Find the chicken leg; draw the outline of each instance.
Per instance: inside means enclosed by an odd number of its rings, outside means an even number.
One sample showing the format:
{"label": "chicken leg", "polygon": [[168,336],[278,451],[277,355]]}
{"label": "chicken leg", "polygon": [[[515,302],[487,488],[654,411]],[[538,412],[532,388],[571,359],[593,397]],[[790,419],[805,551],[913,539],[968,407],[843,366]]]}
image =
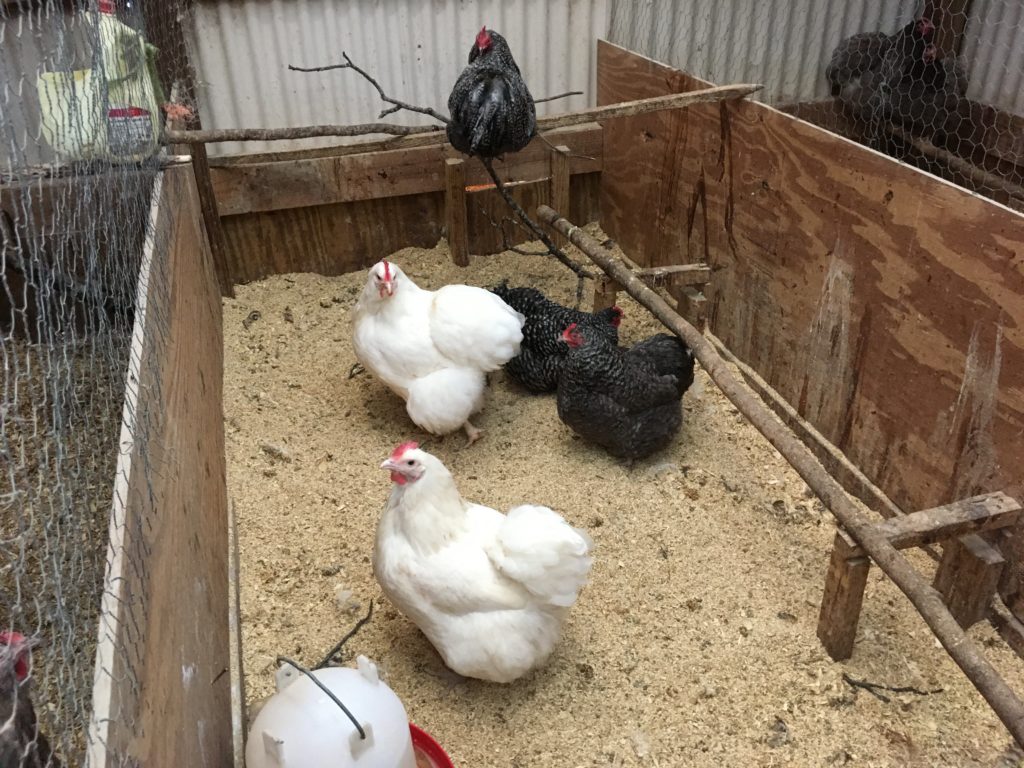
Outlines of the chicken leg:
{"label": "chicken leg", "polygon": [[467,444],[463,447],[467,448],[477,441],[483,435],[483,430],[480,429],[471,424],[470,420],[466,420],[463,426],[467,436]]}

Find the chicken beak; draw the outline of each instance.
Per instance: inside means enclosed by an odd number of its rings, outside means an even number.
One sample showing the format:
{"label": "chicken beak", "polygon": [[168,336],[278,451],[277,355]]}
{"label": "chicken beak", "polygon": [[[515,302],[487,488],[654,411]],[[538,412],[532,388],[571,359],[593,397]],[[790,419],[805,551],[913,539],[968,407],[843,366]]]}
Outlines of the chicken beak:
{"label": "chicken beak", "polygon": [[400,471],[401,468],[399,464],[392,459],[388,458],[380,464],[380,469],[392,471]]}
{"label": "chicken beak", "polygon": [[385,295],[389,297],[393,296],[394,290],[394,286],[393,281],[388,280],[382,283],[380,289],[380,294],[383,299]]}

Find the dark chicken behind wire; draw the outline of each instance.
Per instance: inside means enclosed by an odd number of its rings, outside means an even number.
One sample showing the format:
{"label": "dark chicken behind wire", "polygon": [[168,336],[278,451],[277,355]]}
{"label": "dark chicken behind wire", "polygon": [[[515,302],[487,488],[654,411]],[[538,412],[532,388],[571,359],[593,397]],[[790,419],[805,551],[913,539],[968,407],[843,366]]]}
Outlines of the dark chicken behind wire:
{"label": "dark chicken behind wire", "polygon": [[530,287],[509,288],[506,280],[490,290],[512,308],[524,315],[523,338],[518,355],[505,364],[504,369],[507,374],[525,388],[535,393],[552,392],[557,388],[559,377],[569,349],[565,343],[559,340],[560,334],[574,322],[586,333],[592,333],[611,345],[618,345],[618,328],[624,313],[616,306],[594,313],[590,313],[566,307],[548,299],[541,291]]}
{"label": "dark chicken behind wire", "polygon": [[583,439],[603,447],[612,455],[629,460],[643,458],[668,446],[680,428],[682,421],[681,397],[694,381],[694,357],[692,351],[676,336],[663,333],[650,337],[625,350],[594,338],[572,325],[561,336],[570,349],[558,384],[557,407],[559,418]]}
{"label": "dark chicken behind wire", "polygon": [[505,39],[498,33],[485,27],[478,34],[469,55],[468,64],[457,80],[448,100],[448,107],[451,119],[447,127],[447,135],[450,142],[457,150],[471,156],[494,158],[509,152],[517,152],[526,146],[536,134],[536,115],[533,100]]}

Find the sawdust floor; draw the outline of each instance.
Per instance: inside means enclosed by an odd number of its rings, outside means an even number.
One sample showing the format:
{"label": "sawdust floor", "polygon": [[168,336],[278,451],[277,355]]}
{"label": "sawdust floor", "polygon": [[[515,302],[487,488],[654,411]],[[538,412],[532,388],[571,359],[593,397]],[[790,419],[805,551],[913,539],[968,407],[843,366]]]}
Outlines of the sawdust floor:
{"label": "sawdust floor", "polygon": [[[529,396],[497,373],[479,421],[486,437],[467,451],[461,434],[430,440],[408,421],[402,403],[368,374],[351,377],[350,317],[366,274],[330,278],[308,274],[278,276],[237,289],[237,299],[225,301],[225,396],[229,492],[236,506],[241,552],[244,659],[250,703],[272,691],[274,656],[283,653],[313,664],[354,624],[372,598],[379,610],[346,649],[377,660],[414,721],[438,738],[458,766],[718,766],[723,765],[1012,766],[1011,738],[896,588],[873,569],[853,660],[845,664],[831,663],[814,635],[833,522],[790,467],[701,372],[685,400],[685,424],[673,447],[628,471],[613,459],[576,439],[557,418],[553,396]],[[391,484],[378,465],[395,444],[415,438],[449,465],[465,497],[502,509],[527,501],[549,505],[594,536],[597,556],[591,580],[567,623],[563,642],[547,667],[507,687],[453,679],[417,628],[391,608],[374,580],[370,563],[376,523]],[[540,288],[557,300],[570,303],[576,281],[550,259],[511,254],[476,258],[467,270],[452,266],[443,244],[434,250],[404,249],[393,257],[422,287],[435,288],[452,281],[488,286],[503,278]],[[992,629],[984,624],[971,631],[1015,689],[1024,692],[1023,666]],[[645,311],[624,296],[623,341],[628,343],[658,330]],[[877,683],[942,691],[928,695],[890,693],[888,703],[844,683],[842,673]],[[914,563],[932,568],[922,555]]]}

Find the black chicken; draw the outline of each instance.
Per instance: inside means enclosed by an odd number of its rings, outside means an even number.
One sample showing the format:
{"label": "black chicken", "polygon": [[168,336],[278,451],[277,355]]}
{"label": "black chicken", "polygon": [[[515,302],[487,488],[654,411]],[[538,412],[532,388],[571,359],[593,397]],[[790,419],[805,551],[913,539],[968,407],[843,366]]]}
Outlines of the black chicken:
{"label": "black chicken", "polygon": [[943,131],[949,121],[956,118],[959,113],[961,103],[965,96],[968,82],[966,72],[961,64],[953,57],[940,58],[934,45],[929,44],[920,60],[914,64],[911,73],[883,90],[883,96],[880,100],[882,114],[919,132],[930,134]]}
{"label": "black chicken", "polygon": [[536,116],[534,102],[506,41],[500,34],[484,27],[478,34],[468,57],[468,65],[459,76],[449,97],[448,104],[451,119],[447,127],[447,135],[450,142],[456,149],[468,155],[492,158],[523,149],[536,134]]}
{"label": "black chicken", "polygon": [[511,307],[526,317],[519,354],[506,363],[504,369],[511,378],[530,391],[540,393],[553,391],[557,388],[559,376],[569,348],[559,340],[560,334],[572,324],[592,333],[598,338],[614,346],[618,344],[618,328],[624,313],[619,307],[611,307],[592,314],[563,306],[546,298],[539,290],[528,287],[509,288],[506,280],[490,290]]}
{"label": "black chicken", "polygon": [[879,32],[860,33],[841,41],[834,51],[826,71],[832,94],[862,117],[868,117],[867,113],[878,109],[877,96],[883,84],[893,85],[905,76],[911,76],[915,63],[923,60],[924,52],[934,33],[934,26],[930,19],[923,17],[909,23],[892,35]]}
{"label": "black chicken", "polygon": [[13,766],[21,768],[59,768],[60,764],[56,757],[52,755],[49,743],[44,734],[39,730],[36,716],[30,695],[31,649],[32,643],[19,633],[2,631],[0,635],[0,766]]}
{"label": "black chicken", "polygon": [[560,419],[585,440],[602,446],[613,455],[630,461],[643,458],[669,445],[682,424],[681,398],[694,380],[694,357],[692,351],[676,336],[663,333],[651,337],[625,350],[582,332],[574,323],[563,332],[561,339],[570,347],[558,385],[557,408]]}

